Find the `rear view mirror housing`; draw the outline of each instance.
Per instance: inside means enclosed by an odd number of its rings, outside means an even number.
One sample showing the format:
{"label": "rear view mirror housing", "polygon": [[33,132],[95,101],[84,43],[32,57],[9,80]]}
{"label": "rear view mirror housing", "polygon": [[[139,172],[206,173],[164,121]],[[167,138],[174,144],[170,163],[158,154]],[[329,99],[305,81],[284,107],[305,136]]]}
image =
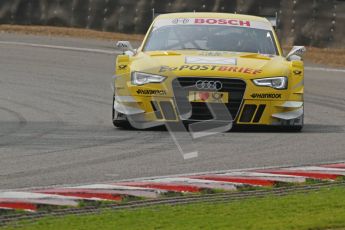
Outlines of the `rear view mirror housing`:
{"label": "rear view mirror housing", "polygon": [[303,56],[303,55],[306,51],[306,48],[303,46],[293,46],[293,47],[286,57],[286,58],[288,61],[301,60]]}
{"label": "rear view mirror housing", "polygon": [[124,55],[132,56],[136,54],[136,50],[134,49],[133,48],[130,42],[128,41],[118,41],[115,46],[116,46],[116,48],[121,50],[122,51]]}

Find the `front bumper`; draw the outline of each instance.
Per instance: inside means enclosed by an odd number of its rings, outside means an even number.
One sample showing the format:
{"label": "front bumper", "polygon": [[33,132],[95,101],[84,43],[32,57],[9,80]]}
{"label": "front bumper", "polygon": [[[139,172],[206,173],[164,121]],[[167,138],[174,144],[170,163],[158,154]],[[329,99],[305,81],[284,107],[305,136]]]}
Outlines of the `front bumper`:
{"label": "front bumper", "polygon": [[[303,102],[297,101],[277,101],[243,100],[242,104],[236,116],[233,117],[234,124],[245,125],[302,125],[303,122],[304,108]],[[114,98],[115,100],[114,109],[127,116],[134,116],[142,122],[148,121],[169,122],[182,120],[197,121],[202,121],[204,120],[190,119],[193,114],[180,114],[174,98],[158,97],[153,98],[149,97],[126,96],[126,99],[132,98],[129,100],[124,100],[121,95]]]}
{"label": "front bumper", "polygon": [[[156,122],[164,124],[164,122],[176,122],[181,120],[194,122],[214,119],[214,113],[210,112],[210,108],[204,103],[188,103],[186,93],[189,90],[194,90],[195,81],[207,78],[189,77],[183,77],[174,79],[166,85],[158,84],[151,84],[140,87],[126,84],[127,87],[118,89],[115,86],[115,98],[114,109],[120,113],[132,117],[139,122]],[[224,104],[230,115],[227,119],[234,124],[243,125],[283,125],[294,126],[303,124],[303,115],[304,111],[303,96],[303,84],[298,88],[283,90],[281,91],[254,86],[250,81],[246,81],[242,79],[226,78],[221,78],[223,85],[223,90],[230,93],[230,100],[228,104]],[[182,91],[176,90],[182,88],[187,90]],[[184,103],[180,102],[184,99]]]}

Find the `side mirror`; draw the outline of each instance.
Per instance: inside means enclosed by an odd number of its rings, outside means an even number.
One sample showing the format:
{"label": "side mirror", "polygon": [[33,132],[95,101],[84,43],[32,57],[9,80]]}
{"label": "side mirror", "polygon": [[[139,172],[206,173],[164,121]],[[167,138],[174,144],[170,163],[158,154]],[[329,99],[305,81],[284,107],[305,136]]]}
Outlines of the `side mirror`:
{"label": "side mirror", "polygon": [[306,48],[303,46],[293,46],[293,47],[286,57],[287,60],[290,61],[297,60],[301,60],[303,55],[306,51]]}
{"label": "side mirror", "polygon": [[116,44],[116,48],[121,49],[122,53],[131,56],[133,56],[136,52],[135,48],[134,50],[130,42],[128,41],[118,41]]}

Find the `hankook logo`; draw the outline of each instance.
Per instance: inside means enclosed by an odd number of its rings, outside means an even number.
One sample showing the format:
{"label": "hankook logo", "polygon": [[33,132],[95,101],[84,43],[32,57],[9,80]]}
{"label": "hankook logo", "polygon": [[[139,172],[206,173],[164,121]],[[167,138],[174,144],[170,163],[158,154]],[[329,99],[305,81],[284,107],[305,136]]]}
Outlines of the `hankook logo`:
{"label": "hankook logo", "polygon": [[198,80],[195,85],[197,89],[202,90],[202,89],[205,90],[221,90],[223,86],[223,84],[219,81],[214,81],[202,80]]}
{"label": "hankook logo", "polygon": [[268,99],[280,99],[282,95],[281,94],[267,93],[254,93],[250,96],[253,98]]}

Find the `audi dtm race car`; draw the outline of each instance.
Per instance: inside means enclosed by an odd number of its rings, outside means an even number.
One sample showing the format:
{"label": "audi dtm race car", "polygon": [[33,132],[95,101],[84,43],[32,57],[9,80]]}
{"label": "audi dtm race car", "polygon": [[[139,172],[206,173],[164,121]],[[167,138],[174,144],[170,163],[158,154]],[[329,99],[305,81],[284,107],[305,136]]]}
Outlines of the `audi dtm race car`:
{"label": "audi dtm race car", "polygon": [[118,56],[116,62],[116,72],[114,78],[113,117],[113,124],[118,127],[125,127],[146,128],[173,122],[191,123],[218,120],[235,125],[252,125],[276,126],[298,131],[303,128],[304,107],[303,103],[304,83],[304,67],[301,56],[305,52],[305,48],[301,46],[295,46],[288,55],[284,57],[277,36],[271,23],[265,18],[236,14],[214,13],[173,13],[160,15],[155,19],[141,45],[137,50],[133,49],[128,41],[118,41],[117,47],[122,49],[123,55]]}

